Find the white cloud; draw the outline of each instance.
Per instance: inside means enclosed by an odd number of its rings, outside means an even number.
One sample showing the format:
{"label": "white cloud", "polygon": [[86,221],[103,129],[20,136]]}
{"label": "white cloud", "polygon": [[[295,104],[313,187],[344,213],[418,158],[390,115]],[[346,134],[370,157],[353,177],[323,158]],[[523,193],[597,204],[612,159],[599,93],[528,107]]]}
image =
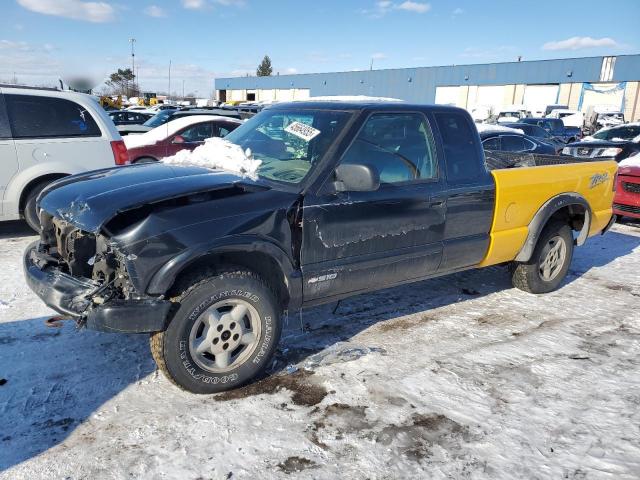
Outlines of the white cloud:
{"label": "white cloud", "polygon": [[49,15],[57,16],[96,23],[103,23],[115,20],[115,10],[111,5],[105,2],[90,2],[78,0],[18,0],[18,3],[23,7],[34,12]]}
{"label": "white cloud", "polygon": [[366,9],[359,11],[363,14],[372,18],[380,18],[392,11],[397,11],[399,10],[422,14],[427,12],[431,9],[431,5],[428,3],[408,0],[401,3],[394,3],[393,1],[385,0],[381,0],[374,3],[373,9]]}
{"label": "white cloud", "polygon": [[167,16],[165,11],[160,7],[156,5],[151,5],[144,9],[144,13],[149,16],[153,17],[158,18],[166,17]]}
{"label": "white cloud", "polygon": [[408,11],[416,13],[425,13],[430,10],[431,6],[427,3],[418,2],[410,1],[407,1],[395,6],[396,9]]}
{"label": "white cloud", "polygon": [[548,42],[544,44],[542,48],[545,50],[575,50],[602,47],[618,47],[620,46],[616,41],[611,38],[607,37],[600,38],[598,39],[590,37],[572,37],[565,40]]}
{"label": "white cloud", "polygon": [[205,0],[182,0],[183,7],[187,9],[191,9],[196,10],[204,9],[206,7],[206,3]]}
{"label": "white cloud", "polygon": [[459,8],[455,8],[452,13],[453,17],[454,16],[460,15],[466,12],[461,8],[457,7]]}
{"label": "white cloud", "polygon": [[388,56],[384,53],[380,52],[377,52],[370,55],[371,59],[378,60],[386,59],[387,57]]}

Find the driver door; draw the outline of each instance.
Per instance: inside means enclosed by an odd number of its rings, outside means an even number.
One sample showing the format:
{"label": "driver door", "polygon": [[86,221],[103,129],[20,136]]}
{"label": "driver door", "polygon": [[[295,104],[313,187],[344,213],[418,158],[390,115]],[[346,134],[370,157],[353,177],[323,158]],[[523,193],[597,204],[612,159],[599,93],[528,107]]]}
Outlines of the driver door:
{"label": "driver door", "polygon": [[428,276],[434,273],[440,264],[443,248],[443,236],[446,218],[446,198],[444,194],[444,181],[439,169],[435,144],[429,122],[424,114],[411,112],[395,113],[374,113],[368,117],[354,141],[341,158],[339,164],[362,164],[376,170],[380,177],[380,187],[374,191],[335,192],[331,178],[316,195],[306,195],[303,211],[303,237],[301,255],[305,303],[320,303],[351,294],[373,290]]}

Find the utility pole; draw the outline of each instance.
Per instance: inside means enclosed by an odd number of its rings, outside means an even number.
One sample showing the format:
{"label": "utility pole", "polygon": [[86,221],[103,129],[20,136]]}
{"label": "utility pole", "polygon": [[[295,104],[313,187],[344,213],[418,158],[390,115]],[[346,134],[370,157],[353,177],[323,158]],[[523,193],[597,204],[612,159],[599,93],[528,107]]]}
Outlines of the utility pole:
{"label": "utility pole", "polygon": [[168,81],[168,90],[167,92],[168,100],[171,100],[171,59],[169,62]]}
{"label": "utility pole", "polygon": [[133,84],[133,88],[135,91],[135,86],[136,82],[135,75],[135,46],[136,39],[135,38],[131,38],[130,37],[129,42],[131,45],[131,49],[132,67],[131,71],[134,76]]}
{"label": "utility pole", "polygon": [[182,99],[184,102],[185,98],[185,81],[183,78],[182,83]]}
{"label": "utility pole", "polygon": [[370,64],[370,71],[374,70],[373,69],[373,66],[374,60],[372,56]]}

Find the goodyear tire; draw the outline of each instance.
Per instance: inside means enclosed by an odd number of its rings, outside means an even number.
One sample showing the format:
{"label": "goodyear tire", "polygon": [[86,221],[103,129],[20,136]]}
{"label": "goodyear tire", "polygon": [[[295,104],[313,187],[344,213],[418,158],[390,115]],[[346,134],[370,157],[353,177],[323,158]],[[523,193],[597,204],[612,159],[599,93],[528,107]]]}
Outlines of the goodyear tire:
{"label": "goodyear tire", "polygon": [[178,307],[166,331],[152,334],[150,342],[152,354],[159,368],[176,385],[190,392],[202,394],[216,393],[239,387],[255,378],[265,369],[277,346],[281,331],[280,309],[273,293],[257,275],[248,271],[234,271],[221,273],[193,284],[173,301],[178,302]]}
{"label": "goodyear tire", "polygon": [[561,221],[552,221],[545,226],[529,262],[512,264],[512,282],[513,286],[527,292],[537,294],[547,293],[557,289],[566,276],[573,256],[573,237],[571,228],[565,223]]}

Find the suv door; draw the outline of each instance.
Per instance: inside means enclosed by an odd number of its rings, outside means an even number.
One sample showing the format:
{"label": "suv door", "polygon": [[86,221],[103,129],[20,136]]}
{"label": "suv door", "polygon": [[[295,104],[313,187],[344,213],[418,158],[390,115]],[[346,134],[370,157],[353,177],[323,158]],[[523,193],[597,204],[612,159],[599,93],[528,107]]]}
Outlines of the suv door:
{"label": "suv door", "polygon": [[377,191],[361,192],[336,192],[330,186],[334,178],[329,179],[316,195],[310,194],[305,197],[303,212],[303,234],[301,256],[305,302],[312,303],[354,293],[372,290],[429,276],[437,270],[442,255],[442,236],[444,231],[446,203],[441,196],[444,184],[438,165],[435,143],[429,121],[422,112],[381,113],[370,114],[352,143],[341,157],[339,164],[365,164],[377,170],[381,183]]}
{"label": "suv door", "polygon": [[10,210],[4,208],[5,200],[6,190],[11,179],[18,171],[18,165],[16,149],[12,137],[8,118],[5,107],[4,98],[0,91],[0,189],[1,193],[0,200],[0,216],[6,215]]}

